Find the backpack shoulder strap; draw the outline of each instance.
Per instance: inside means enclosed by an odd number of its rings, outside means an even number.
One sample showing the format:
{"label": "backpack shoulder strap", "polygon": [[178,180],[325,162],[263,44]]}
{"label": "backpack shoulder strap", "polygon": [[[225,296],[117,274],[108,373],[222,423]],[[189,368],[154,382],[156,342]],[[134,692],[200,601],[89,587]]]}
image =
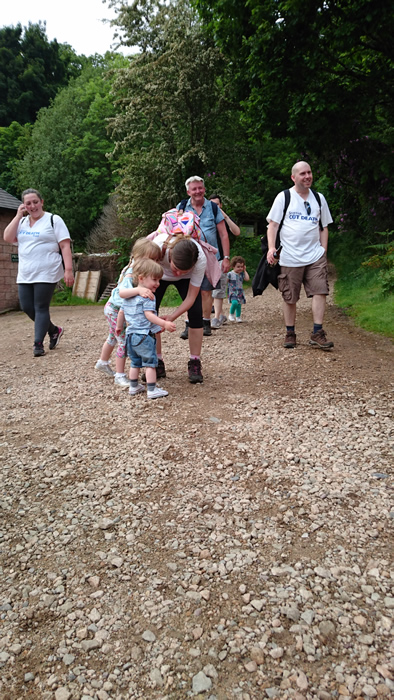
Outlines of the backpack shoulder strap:
{"label": "backpack shoulder strap", "polygon": [[[289,188],[283,191],[284,195],[284,205],[282,218],[277,232],[277,236],[278,236],[283,225],[286,213],[290,203],[290,197],[291,197]],[[276,245],[277,249],[280,246]]]}
{"label": "backpack shoulder strap", "polygon": [[212,202],[211,203],[213,214],[216,220],[217,213],[218,211],[218,207],[217,203],[210,200],[208,200]]}
{"label": "backpack shoulder strap", "polygon": [[[320,209],[320,214],[321,212],[321,201],[320,194],[316,191],[312,189],[311,190],[315,198],[319,205]],[[322,223],[321,221],[321,217],[319,217],[319,227],[322,232],[323,229]]]}
{"label": "backpack shoulder strap", "polygon": [[54,214],[51,214],[51,219],[50,217],[51,223],[51,225],[54,230]]}

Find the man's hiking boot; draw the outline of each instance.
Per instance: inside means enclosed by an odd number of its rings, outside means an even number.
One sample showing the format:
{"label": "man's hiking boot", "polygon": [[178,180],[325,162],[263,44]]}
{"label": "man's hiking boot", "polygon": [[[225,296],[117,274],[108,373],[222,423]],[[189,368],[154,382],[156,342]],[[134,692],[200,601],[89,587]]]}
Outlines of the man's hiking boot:
{"label": "man's hiking boot", "polygon": [[292,349],[296,347],[296,333],[293,331],[287,331],[283,345],[283,347]]}
{"label": "man's hiking boot", "polygon": [[328,341],[324,330],[321,329],[315,333],[312,333],[310,339],[309,344],[313,346],[318,347],[324,350],[328,350],[334,347],[334,343],[332,341]]}
{"label": "man's hiking boot", "polygon": [[198,359],[190,359],[188,363],[188,374],[189,382],[193,383],[203,383],[203,377],[201,371],[201,361]]}

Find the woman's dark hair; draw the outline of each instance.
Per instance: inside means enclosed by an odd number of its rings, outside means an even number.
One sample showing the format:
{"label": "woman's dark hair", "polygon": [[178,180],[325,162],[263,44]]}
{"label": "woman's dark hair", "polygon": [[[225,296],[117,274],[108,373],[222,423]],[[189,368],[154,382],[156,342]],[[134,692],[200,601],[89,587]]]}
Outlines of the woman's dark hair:
{"label": "woman's dark hair", "polygon": [[197,262],[199,252],[196,244],[190,239],[183,236],[178,237],[177,235],[175,242],[169,245],[171,252],[171,260],[178,269],[186,271],[191,269]]}
{"label": "woman's dark hair", "polygon": [[216,194],[213,194],[207,199],[211,200],[215,199],[219,200],[220,204],[222,204],[222,200],[220,196],[221,195]]}
{"label": "woman's dark hair", "polygon": [[33,194],[37,195],[40,200],[42,201],[43,198],[38,190],[31,188],[29,188],[23,191],[21,196],[22,202],[24,201],[24,197],[29,194]]}

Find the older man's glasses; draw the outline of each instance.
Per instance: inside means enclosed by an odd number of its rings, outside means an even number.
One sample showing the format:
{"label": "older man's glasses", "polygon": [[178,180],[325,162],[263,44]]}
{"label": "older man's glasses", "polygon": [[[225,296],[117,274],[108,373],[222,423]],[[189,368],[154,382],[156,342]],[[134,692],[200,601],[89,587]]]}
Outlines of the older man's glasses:
{"label": "older man's glasses", "polygon": [[304,205],[308,216],[311,215],[311,207],[309,203],[310,202],[304,201]]}

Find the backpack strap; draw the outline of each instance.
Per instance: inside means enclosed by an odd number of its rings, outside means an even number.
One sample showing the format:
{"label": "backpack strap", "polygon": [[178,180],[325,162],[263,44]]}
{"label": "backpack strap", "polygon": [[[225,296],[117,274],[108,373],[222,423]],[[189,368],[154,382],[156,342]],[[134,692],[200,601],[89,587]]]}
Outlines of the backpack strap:
{"label": "backpack strap", "polygon": [[283,225],[286,213],[290,203],[290,197],[291,197],[289,188],[283,191],[284,195],[284,205],[282,218],[277,231],[275,246],[277,250],[280,246],[280,232]]}
{"label": "backpack strap", "polygon": [[312,189],[311,190],[312,192],[319,205],[320,209],[319,226],[321,232],[323,229],[322,223],[321,220],[321,200],[320,196],[318,192]]}

